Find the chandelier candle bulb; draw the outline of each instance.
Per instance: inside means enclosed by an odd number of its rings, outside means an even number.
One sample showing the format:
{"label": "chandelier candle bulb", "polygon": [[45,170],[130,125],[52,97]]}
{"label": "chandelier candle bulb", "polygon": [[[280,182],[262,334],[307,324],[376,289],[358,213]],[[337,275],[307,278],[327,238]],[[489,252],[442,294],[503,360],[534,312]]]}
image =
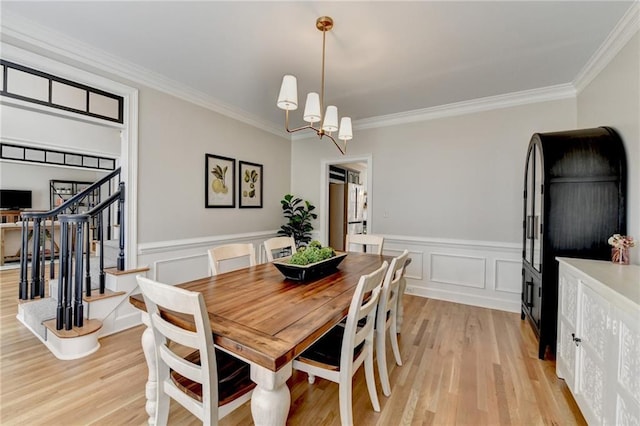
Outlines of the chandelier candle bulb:
{"label": "chandelier candle bulb", "polygon": [[303,118],[305,122],[313,123],[321,121],[321,109],[319,97],[318,93],[310,92],[307,96]]}
{"label": "chandelier candle bulb", "polygon": [[298,108],[297,87],[297,80],[295,76],[291,75],[284,75],[277,103],[278,108],[289,111],[290,110],[295,110]]}
{"label": "chandelier candle bulb", "polygon": [[334,132],[338,130],[338,112],[336,106],[331,105],[327,107],[322,128],[325,132]]}

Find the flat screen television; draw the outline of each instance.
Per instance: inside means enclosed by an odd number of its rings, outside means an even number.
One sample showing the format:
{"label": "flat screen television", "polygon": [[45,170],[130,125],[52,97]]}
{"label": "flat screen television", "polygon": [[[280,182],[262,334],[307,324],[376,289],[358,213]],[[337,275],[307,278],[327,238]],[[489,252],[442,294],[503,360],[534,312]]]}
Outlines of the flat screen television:
{"label": "flat screen television", "polygon": [[28,190],[20,190],[0,189],[0,209],[15,209],[15,210],[32,208],[32,191]]}

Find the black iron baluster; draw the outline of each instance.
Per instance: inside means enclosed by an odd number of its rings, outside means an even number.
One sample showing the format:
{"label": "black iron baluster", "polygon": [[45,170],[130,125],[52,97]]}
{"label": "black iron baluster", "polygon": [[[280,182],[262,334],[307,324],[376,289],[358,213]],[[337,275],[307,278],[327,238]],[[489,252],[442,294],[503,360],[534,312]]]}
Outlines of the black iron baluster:
{"label": "black iron baluster", "polygon": [[31,279],[32,277],[31,286],[31,291],[30,298],[34,300],[38,294],[39,296],[40,281],[39,274],[40,264],[39,260],[40,244],[40,232],[41,218],[34,218],[33,227],[30,233],[33,239],[31,261],[32,269]]}
{"label": "black iron baluster", "polygon": [[117,263],[117,269],[121,271],[125,269],[124,244],[125,246],[125,217],[124,213],[125,189],[124,182],[120,182],[119,186],[120,192],[118,204],[119,214],[119,253]]}
{"label": "black iron baluster", "polygon": [[[74,270],[73,267],[73,257],[74,247],[78,242],[72,239],[70,242],[68,249],[67,263],[66,267],[67,269],[65,287],[65,315],[64,321],[66,330],[71,330],[73,323],[72,291],[72,275]],[[74,236],[74,224],[69,222],[67,219],[69,230],[69,235]],[[71,218],[73,216],[65,215],[66,218]]]}
{"label": "black iron baluster", "polygon": [[[105,290],[105,284],[104,261],[104,255],[103,232],[103,220],[104,210],[98,214],[97,219],[97,227],[99,246],[99,283],[100,287],[99,290],[100,294],[104,294]],[[107,209],[107,216],[109,212]]]}
{"label": "black iron baluster", "polygon": [[21,239],[20,260],[20,272],[19,295],[19,300],[27,300],[29,292],[28,291],[28,229],[29,218],[23,218],[22,223]]}
{"label": "black iron baluster", "polygon": [[57,312],[56,319],[56,329],[61,330],[64,325],[64,307],[66,304],[64,299],[68,273],[67,267],[68,251],[69,242],[68,239],[68,222],[60,222],[61,239],[61,243],[59,256],[60,260],[60,276],[58,280],[58,296],[56,312]]}
{"label": "black iron baluster", "polygon": [[87,297],[91,297],[91,285],[90,266],[91,246],[90,233],[91,235],[90,228],[90,221],[87,224],[88,229],[87,230],[85,244],[86,242],[86,248],[85,263],[86,261],[85,270],[85,293]]}
{"label": "black iron baluster", "polygon": [[41,228],[41,244],[39,248],[40,252],[40,256],[39,258],[41,263],[40,268],[40,272],[39,279],[40,283],[39,290],[39,297],[44,299],[45,291],[45,278],[46,256],[46,235],[47,231],[46,224],[46,219]]}
{"label": "black iron baluster", "polygon": [[55,226],[56,216],[49,217],[51,221],[50,242],[50,280],[55,278]]}
{"label": "black iron baluster", "polygon": [[[106,235],[107,240],[111,240],[112,238],[112,217],[114,208],[113,205],[110,205],[107,210],[107,225],[106,223],[107,231],[107,237]],[[112,195],[113,191],[112,185],[113,181],[110,181],[108,187],[108,194],[109,198]]]}
{"label": "black iron baluster", "polygon": [[82,267],[83,257],[84,231],[85,227],[88,227],[89,216],[85,214],[81,215],[75,215],[74,219],[76,222],[76,238],[75,257],[76,261],[75,278],[74,324],[76,327],[83,327],[83,314],[82,291]]}

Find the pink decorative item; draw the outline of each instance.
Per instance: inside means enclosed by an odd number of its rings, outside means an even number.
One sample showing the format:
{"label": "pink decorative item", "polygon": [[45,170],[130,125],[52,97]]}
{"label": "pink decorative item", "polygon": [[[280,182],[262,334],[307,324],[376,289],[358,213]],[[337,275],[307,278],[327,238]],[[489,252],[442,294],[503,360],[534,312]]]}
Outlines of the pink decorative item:
{"label": "pink decorative item", "polygon": [[629,252],[629,248],[635,246],[635,243],[633,237],[625,236],[619,234],[615,234],[608,239],[608,243],[612,246],[612,257],[611,255],[612,262],[623,265],[628,265],[630,262]]}

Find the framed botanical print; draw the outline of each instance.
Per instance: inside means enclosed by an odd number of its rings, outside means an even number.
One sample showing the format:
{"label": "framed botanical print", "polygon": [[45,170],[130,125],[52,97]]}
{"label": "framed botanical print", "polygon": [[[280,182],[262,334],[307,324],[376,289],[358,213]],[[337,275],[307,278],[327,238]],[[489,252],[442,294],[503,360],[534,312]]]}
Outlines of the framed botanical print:
{"label": "framed botanical print", "polygon": [[239,161],[239,178],[238,182],[239,208],[263,208],[263,165],[244,161]]}
{"label": "framed botanical print", "polygon": [[211,154],[205,154],[205,208],[235,208],[235,159]]}

